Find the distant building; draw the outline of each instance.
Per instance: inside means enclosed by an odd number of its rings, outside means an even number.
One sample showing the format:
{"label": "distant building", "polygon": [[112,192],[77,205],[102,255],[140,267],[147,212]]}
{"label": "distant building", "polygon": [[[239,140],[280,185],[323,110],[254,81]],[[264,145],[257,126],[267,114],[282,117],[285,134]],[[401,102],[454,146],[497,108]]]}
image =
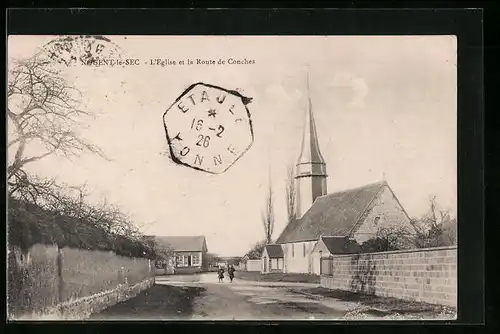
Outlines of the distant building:
{"label": "distant building", "polygon": [[155,236],[156,239],[159,245],[164,247],[173,253],[172,258],[173,259],[172,264],[174,273],[187,273],[207,271],[208,269],[208,258],[207,256],[208,250],[205,236]]}
{"label": "distant building", "polygon": [[271,272],[283,271],[284,261],[284,257],[283,250],[281,245],[275,244],[265,245],[262,256],[262,272],[266,273]]}
{"label": "distant building", "polygon": [[260,259],[252,259],[247,255],[246,255],[241,259],[240,266],[240,270],[245,271],[256,271],[258,272],[263,271],[263,261]]}
{"label": "distant building", "polygon": [[[320,253],[325,252],[329,254],[351,252],[357,251],[351,247],[353,240],[359,244],[375,236],[380,227],[389,227],[397,225],[404,225],[411,229],[410,219],[387,182],[383,181],[329,194],[327,192],[327,182],[326,163],[320,151],[318,138],[312,110],[311,100],[309,99],[302,140],[301,151],[296,167],[295,181],[296,185],[296,219],[288,224],[282,232],[274,245],[267,245],[262,257],[264,272],[271,271],[272,259],[276,259],[276,264],[283,262],[283,269],[277,269],[286,272],[320,274]],[[283,251],[278,253],[278,247]]]}

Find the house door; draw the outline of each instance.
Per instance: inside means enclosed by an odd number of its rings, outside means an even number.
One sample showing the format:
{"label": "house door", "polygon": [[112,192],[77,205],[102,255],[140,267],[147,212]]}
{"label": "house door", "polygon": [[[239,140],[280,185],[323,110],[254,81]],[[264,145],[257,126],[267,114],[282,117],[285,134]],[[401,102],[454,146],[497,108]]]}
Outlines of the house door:
{"label": "house door", "polygon": [[190,268],[191,264],[192,256],[187,256],[188,261],[188,265]]}

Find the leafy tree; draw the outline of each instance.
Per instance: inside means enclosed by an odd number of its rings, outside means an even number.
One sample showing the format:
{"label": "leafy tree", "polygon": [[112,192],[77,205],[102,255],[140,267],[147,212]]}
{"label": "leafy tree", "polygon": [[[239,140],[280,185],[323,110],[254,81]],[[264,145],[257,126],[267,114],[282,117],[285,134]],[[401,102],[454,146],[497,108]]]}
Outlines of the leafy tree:
{"label": "leafy tree", "polygon": [[260,241],[254,244],[250,250],[245,254],[250,259],[260,259],[262,255],[263,250],[266,244],[267,244],[266,240],[262,240],[264,241]]}

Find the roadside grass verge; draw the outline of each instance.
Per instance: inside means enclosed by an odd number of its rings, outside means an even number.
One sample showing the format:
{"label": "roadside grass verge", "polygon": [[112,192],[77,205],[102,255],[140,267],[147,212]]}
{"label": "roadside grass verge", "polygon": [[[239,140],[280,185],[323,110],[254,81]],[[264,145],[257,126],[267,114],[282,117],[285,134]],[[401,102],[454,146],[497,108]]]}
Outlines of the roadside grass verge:
{"label": "roadside grass verge", "polygon": [[311,283],[320,284],[320,275],[307,274],[287,273],[266,273],[241,271],[235,272],[235,277],[238,279],[255,281],[270,282],[288,282],[307,283]]}
{"label": "roadside grass verge", "polygon": [[206,289],[198,287],[181,287],[165,285],[154,285],[154,286],[142,292],[134,298],[122,302],[90,316],[89,320],[151,320],[182,319],[188,319],[192,316],[194,299],[200,295]]}
{"label": "roadside grass verge", "polygon": [[322,287],[306,288],[294,291],[321,298],[332,298],[347,302],[357,303],[360,306],[347,312],[346,317],[350,319],[369,318],[402,319],[456,319],[457,312],[456,308],[447,306],[415,301],[411,301],[390,297],[383,297],[340,290],[332,290]]}

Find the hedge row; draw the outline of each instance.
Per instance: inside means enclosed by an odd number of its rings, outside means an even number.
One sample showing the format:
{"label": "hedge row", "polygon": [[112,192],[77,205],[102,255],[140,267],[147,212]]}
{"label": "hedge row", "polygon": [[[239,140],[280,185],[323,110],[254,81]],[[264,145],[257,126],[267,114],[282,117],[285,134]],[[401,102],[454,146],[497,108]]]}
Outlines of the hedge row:
{"label": "hedge row", "polygon": [[8,240],[10,245],[17,246],[26,251],[35,244],[54,244],[60,247],[66,247],[93,250],[112,251],[119,255],[130,257],[137,257],[154,259],[156,256],[154,247],[145,243],[128,237],[110,233],[97,225],[72,217],[59,215],[45,210],[34,204],[18,200],[13,198],[9,198],[8,209]]}

